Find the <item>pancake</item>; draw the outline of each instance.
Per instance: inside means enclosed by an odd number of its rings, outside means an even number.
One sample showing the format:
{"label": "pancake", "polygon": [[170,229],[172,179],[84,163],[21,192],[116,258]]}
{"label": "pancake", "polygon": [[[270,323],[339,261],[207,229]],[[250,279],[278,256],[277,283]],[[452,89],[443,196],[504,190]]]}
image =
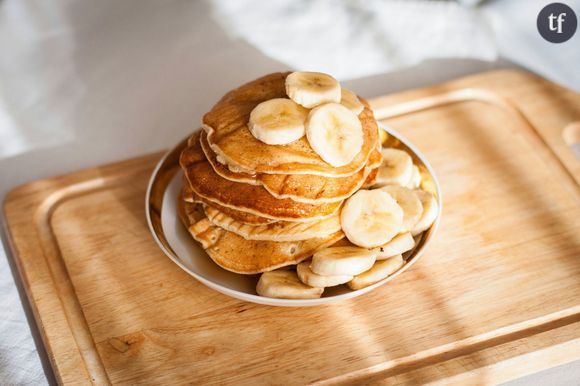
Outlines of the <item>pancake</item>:
{"label": "pancake", "polygon": [[350,176],[333,178],[321,176],[304,174],[300,175],[258,174],[261,183],[271,194],[278,198],[290,198],[296,201],[308,203],[319,203],[340,201],[348,198],[359,189],[370,174],[372,170],[377,169],[381,164],[382,156],[378,148],[372,152],[364,168]]}
{"label": "pancake", "polygon": [[276,223],[277,221],[275,220],[257,216],[249,213],[239,211],[219,205],[203,198],[194,193],[189,186],[188,182],[184,179],[184,184],[182,190],[182,199],[189,203],[201,203],[216,209],[239,222],[251,225],[260,225]]}
{"label": "pancake", "polygon": [[378,176],[379,168],[374,168],[369,174],[367,178],[362,186],[362,188],[366,188],[371,187],[374,185],[375,185],[377,176]]}
{"label": "pancake", "polygon": [[296,202],[290,199],[276,199],[264,187],[229,181],[219,176],[213,169],[207,160],[198,141],[193,141],[191,146],[182,151],[180,158],[180,164],[189,183],[190,188],[200,197],[221,206],[263,217],[278,220],[303,222],[319,220],[333,215],[343,202],[327,203],[316,205]]}
{"label": "pancake", "polygon": [[338,213],[324,220],[311,222],[285,222],[283,221],[265,225],[250,225],[239,222],[214,208],[207,206],[204,209],[205,215],[213,225],[234,233],[248,240],[289,241],[305,240],[311,238],[324,237],[342,230]]}
{"label": "pancake", "polygon": [[[252,174],[248,173],[231,171],[226,164],[219,162],[217,154],[212,150],[207,140],[207,134],[205,131],[201,131],[200,137],[198,137],[202,149],[208,161],[216,173],[221,177],[231,181],[239,182],[254,185],[261,185],[258,174]],[[195,135],[188,140],[189,146],[192,146],[192,142]]]}
{"label": "pancake", "polygon": [[278,199],[289,198],[295,201],[314,204],[327,203],[342,201],[348,198],[362,187],[367,178],[373,170],[377,170],[381,163],[382,157],[380,151],[374,150],[371,154],[368,161],[368,165],[351,176],[334,178],[312,175],[290,175],[268,174],[259,174],[259,180],[267,191]]}
{"label": "pancake", "polygon": [[178,214],[183,224],[193,224],[205,218],[205,213],[202,205],[196,203],[196,204],[191,203],[187,202],[180,196],[177,201]]}
{"label": "pancake", "polygon": [[272,270],[289,265],[296,264],[311,256],[317,251],[333,244],[345,236],[342,232],[337,232],[326,237],[314,238],[307,240],[282,242],[247,240],[236,234],[215,226],[206,218],[195,222],[190,222],[193,218],[182,212],[196,211],[189,206],[195,205],[180,201],[184,204],[177,208],[181,211],[180,217],[188,229],[193,238],[200,243],[206,252],[214,262],[224,269],[241,274],[255,274]]}
{"label": "pancake", "polygon": [[350,176],[334,178],[307,174],[292,175],[268,174],[259,173],[254,175],[246,173],[238,173],[231,171],[228,167],[217,160],[217,156],[211,149],[207,141],[206,133],[202,132],[200,143],[206,158],[216,173],[221,177],[231,181],[263,186],[270,194],[279,199],[288,198],[298,202],[313,204],[329,203],[344,200],[356,192],[362,185],[373,169],[377,168],[381,165],[382,157],[378,145],[372,152],[364,168]]}
{"label": "pancake", "polygon": [[378,142],[378,127],[367,102],[361,98],[361,101],[365,107],[362,113],[358,116],[362,125],[364,142],[361,150],[349,164],[341,167],[334,167],[322,160],[309,144],[305,136],[298,140],[286,145],[268,145],[253,137],[247,126],[250,114],[254,107],[264,101],[275,98],[286,98],[285,79],[288,73],[274,73],[255,80],[229,92],[203,117],[203,127],[207,134],[207,139],[213,151],[224,159],[230,170],[236,172],[278,174],[308,174],[335,177],[350,176],[364,167],[372,151]]}

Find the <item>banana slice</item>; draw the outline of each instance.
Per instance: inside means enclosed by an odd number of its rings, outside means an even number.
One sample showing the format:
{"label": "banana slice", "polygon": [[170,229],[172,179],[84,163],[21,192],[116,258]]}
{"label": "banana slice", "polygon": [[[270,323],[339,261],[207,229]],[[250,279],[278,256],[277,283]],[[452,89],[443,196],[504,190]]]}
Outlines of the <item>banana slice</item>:
{"label": "banana slice", "polygon": [[294,72],[287,76],[285,82],[285,87],[287,95],[295,102],[307,108],[312,108],[321,104],[331,102],[337,103],[341,101],[341,88],[339,82],[334,78],[327,74],[315,72]]}
{"label": "banana slice", "polygon": [[415,192],[402,186],[394,185],[388,185],[379,189],[391,195],[397,203],[402,209],[404,214],[403,219],[403,223],[400,232],[406,232],[411,230],[416,225],[420,218],[423,210],[421,202]]}
{"label": "banana slice", "polygon": [[349,90],[342,87],[341,92],[341,98],[340,103],[346,107],[358,116],[364,110],[364,106],[356,94]]}
{"label": "banana slice", "polygon": [[406,187],[413,189],[419,188],[421,184],[422,178],[419,169],[416,165],[413,165],[413,169],[412,176],[410,180],[407,184]]}
{"label": "banana slice", "polygon": [[377,260],[383,260],[397,255],[401,255],[406,252],[412,249],[415,245],[415,240],[410,232],[406,232],[398,235],[386,244],[378,248]]}
{"label": "banana slice", "polygon": [[415,190],[414,192],[420,201],[422,205],[423,210],[421,215],[418,221],[412,229],[411,233],[415,236],[424,231],[428,229],[433,223],[437,217],[439,212],[439,207],[437,201],[432,193],[421,190]]}
{"label": "banana slice", "polygon": [[297,265],[297,273],[300,280],[305,284],[314,287],[330,287],[346,283],[353,279],[353,275],[319,275],[313,272],[310,267],[310,263],[308,260],[307,262],[303,262]]}
{"label": "banana slice", "polygon": [[301,282],[297,276],[296,272],[288,270],[275,270],[277,271],[264,272],[261,276],[257,284],[256,290],[259,295],[272,298],[293,299],[309,299],[320,298],[325,288],[311,287]]}
{"label": "banana slice", "polygon": [[357,290],[369,286],[382,280],[394,273],[405,263],[401,255],[397,255],[386,260],[376,262],[371,269],[361,274],[354,277],[347,285],[351,290]]}
{"label": "banana slice", "polygon": [[380,190],[360,190],[345,202],[341,212],[341,226],[346,236],[353,244],[367,248],[374,248],[385,244],[401,231],[404,215],[403,209],[397,203],[389,194]]}
{"label": "banana slice", "polygon": [[383,162],[380,167],[377,178],[377,186],[383,186],[391,184],[395,184],[403,186],[407,185],[411,179],[413,174],[413,162],[411,156],[405,151],[393,148],[385,148],[382,150]]}
{"label": "banana slice", "polygon": [[344,166],[351,162],[356,155],[360,152],[363,144],[363,134],[361,122],[355,114],[344,106],[337,103],[328,103],[310,110],[306,124],[306,134],[311,147],[322,159],[331,165],[337,167]]}
{"label": "banana slice", "polygon": [[363,272],[371,268],[376,259],[377,251],[368,249],[350,246],[343,247],[331,247],[320,250],[313,255],[310,268],[313,272],[319,275],[329,276],[346,275],[354,276]]}
{"label": "banana slice", "polygon": [[253,136],[264,143],[272,145],[281,145],[293,142],[301,138],[305,132],[305,122],[308,115],[308,110],[289,99],[283,98],[275,98],[258,104],[251,112],[249,120],[248,127]]}

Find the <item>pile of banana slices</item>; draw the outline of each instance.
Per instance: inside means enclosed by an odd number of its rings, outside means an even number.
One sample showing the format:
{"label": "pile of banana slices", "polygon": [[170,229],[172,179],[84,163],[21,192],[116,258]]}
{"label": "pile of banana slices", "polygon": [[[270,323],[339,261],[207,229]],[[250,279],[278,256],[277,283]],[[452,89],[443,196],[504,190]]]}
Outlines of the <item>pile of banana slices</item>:
{"label": "pile of banana slices", "polygon": [[[258,294],[269,297],[292,299],[309,299],[321,297],[325,288],[345,284],[352,290],[358,290],[379,282],[394,273],[405,264],[403,254],[412,250],[421,236],[436,220],[439,210],[438,202],[432,193],[419,189],[420,183],[413,171],[412,163],[409,171],[393,158],[386,158],[379,174],[390,183],[381,187],[381,183],[372,190],[360,190],[346,201],[341,212],[341,225],[350,245],[329,247],[316,252],[310,260],[298,264],[295,272],[291,270],[280,270],[263,273],[257,285]],[[392,178],[400,179],[403,172],[410,175],[410,179],[405,186],[394,183]],[[408,154],[400,150],[392,149],[385,149],[385,153],[401,152],[410,158]]]}
{"label": "pile of banana slices", "polygon": [[[357,290],[379,282],[399,270],[406,263],[403,254],[413,250],[423,232],[430,228],[439,214],[438,201],[432,193],[421,189],[422,179],[420,171],[407,152],[394,148],[382,148],[383,159],[374,186],[370,189],[360,190],[346,200],[341,209],[340,218],[341,227],[348,241],[343,241],[314,253],[312,258],[295,266],[263,273],[257,283],[257,293],[262,296],[290,299],[309,299],[321,297],[325,288],[346,284],[351,290]],[[365,108],[354,93],[340,87],[339,83],[329,75],[319,73],[297,72],[289,75],[286,80],[286,92],[290,99],[280,98],[263,102],[252,111],[248,127],[255,137],[268,144],[288,144],[306,135],[312,148],[323,160],[336,167],[348,164],[360,150],[363,142],[361,123],[356,117]]]}

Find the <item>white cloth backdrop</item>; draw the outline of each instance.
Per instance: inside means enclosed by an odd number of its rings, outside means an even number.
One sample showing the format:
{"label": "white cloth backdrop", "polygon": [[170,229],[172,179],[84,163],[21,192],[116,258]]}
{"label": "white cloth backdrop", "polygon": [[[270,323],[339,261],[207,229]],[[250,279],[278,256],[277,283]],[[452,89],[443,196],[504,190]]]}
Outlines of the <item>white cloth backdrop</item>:
{"label": "white cloth backdrop", "polygon": [[[184,2],[180,1],[128,0],[72,1],[0,0],[0,196],[16,185],[30,180],[146,153],[170,146],[196,126],[200,116],[225,91],[244,81],[268,72],[287,68],[314,69],[332,73],[344,81],[401,69],[430,59],[465,58],[493,61],[500,57],[510,59],[568,87],[580,90],[580,33],[567,43],[556,45],[544,42],[536,32],[535,17],[547,1],[525,0],[486,1],[475,7],[463,6],[456,2],[398,1],[297,1],[289,0],[263,1],[253,0]],[[45,380],[10,271],[0,247],[0,384],[43,384]],[[580,1],[566,1],[580,16]],[[474,4],[478,1],[464,0],[462,4]]]}
{"label": "white cloth backdrop", "polygon": [[402,66],[412,65],[428,58],[444,58],[455,57],[494,61],[498,54],[492,35],[480,13],[476,9],[464,7],[455,2],[435,1],[430,2],[409,0],[387,2],[379,0],[349,1],[305,1],[283,0],[266,2],[259,0],[224,1],[212,0],[215,17],[229,34],[249,42],[265,54],[294,68],[307,68],[329,73],[341,79],[350,79],[387,72]]}

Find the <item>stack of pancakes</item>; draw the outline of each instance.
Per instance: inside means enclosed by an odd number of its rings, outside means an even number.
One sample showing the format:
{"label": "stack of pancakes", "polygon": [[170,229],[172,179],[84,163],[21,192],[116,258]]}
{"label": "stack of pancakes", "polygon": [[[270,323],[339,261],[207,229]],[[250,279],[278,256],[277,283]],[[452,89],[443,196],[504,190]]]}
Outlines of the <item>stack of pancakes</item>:
{"label": "stack of pancakes", "polygon": [[362,126],[364,142],[360,151],[348,165],[335,167],[325,162],[311,147],[306,137],[285,145],[268,145],[255,138],[250,132],[247,125],[251,111],[260,103],[275,98],[286,98],[285,83],[287,73],[276,73],[258,79],[228,93],[203,117],[203,129],[194,133],[189,139],[187,148],[181,153],[180,164],[184,173],[182,193],[180,199],[180,216],[195,240],[199,242],[213,261],[225,269],[242,274],[255,274],[298,263],[312,256],[315,252],[332,245],[344,238],[339,217],[341,204],[360,189],[373,184],[382,161],[378,127],[367,102],[359,98],[365,108],[358,116]]}

